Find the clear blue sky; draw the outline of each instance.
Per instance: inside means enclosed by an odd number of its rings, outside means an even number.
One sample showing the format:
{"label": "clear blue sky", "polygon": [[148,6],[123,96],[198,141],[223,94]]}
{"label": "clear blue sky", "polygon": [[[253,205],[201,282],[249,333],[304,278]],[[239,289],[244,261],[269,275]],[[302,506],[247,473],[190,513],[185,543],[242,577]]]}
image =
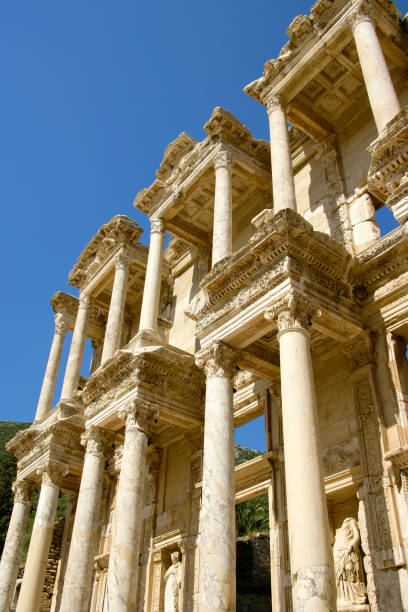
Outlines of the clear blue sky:
{"label": "clear blue sky", "polygon": [[[53,334],[53,319],[49,299],[58,290],[76,292],[67,283],[67,276],[81,251],[100,226],[117,213],[128,214],[145,226],[145,221],[132,205],[133,199],[140,189],[151,184],[167,144],[185,130],[199,140],[204,136],[202,128],[215,106],[221,105],[238,116],[257,137],[268,137],[266,110],[242,92],[243,87],[261,74],[265,60],[275,57],[286,40],[285,30],[295,15],[308,12],[311,0],[279,3],[256,0],[188,2],[184,0],[148,2],[92,0],[66,3],[46,1],[37,3],[25,1],[3,3],[0,12],[0,74],[2,79],[0,158],[2,178],[0,184],[1,228],[1,310],[2,334],[1,353],[2,401],[0,420],[32,421]],[[257,434],[244,439],[249,446],[257,446]]]}

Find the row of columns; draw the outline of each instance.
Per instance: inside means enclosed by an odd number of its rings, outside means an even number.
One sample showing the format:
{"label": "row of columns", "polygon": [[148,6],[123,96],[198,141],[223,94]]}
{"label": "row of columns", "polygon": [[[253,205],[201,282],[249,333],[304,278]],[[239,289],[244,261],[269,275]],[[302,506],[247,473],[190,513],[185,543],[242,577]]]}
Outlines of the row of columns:
{"label": "row of columns", "polygon": [[[290,295],[265,314],[267,319],[274,319],[278,325],[279,333],[283,431],[284,440],[289,542],[293,588],[293,608],[295,612],[303,612],[307,610],[331,612],[336,610],[336,594],[318,431],[317,413],[311,360],[309,327],[312,319],[318,312],[314,304],[301,295]],[[234,437],[232,382],[238,354],[221,342],[217,342],[199,355],[196,363],[206,371],[206,391],[204,445],[200,549],[199,600],[200,612],[235,611],[235,530]]]}

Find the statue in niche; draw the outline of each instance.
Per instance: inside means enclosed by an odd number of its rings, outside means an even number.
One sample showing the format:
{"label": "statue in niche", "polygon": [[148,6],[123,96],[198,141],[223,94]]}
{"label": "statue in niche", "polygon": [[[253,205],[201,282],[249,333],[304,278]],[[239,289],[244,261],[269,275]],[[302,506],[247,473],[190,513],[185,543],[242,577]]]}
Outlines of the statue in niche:
{"label": "statue in niche", "polygon": [[358,525],[356,519],[349,517],[344,519],[343,524],[336,534],[333,551],[336,580],[337,596],[337,606],[341,606],[360,605],[366,603],[367,594],[365,585],[362,576],[362,572],[361,555],[359,549],[360,537]]}
{"label": "statue in niche", "polygon": [[172,563],[166,573],[164,579],[165,583],[164,604],[164,612],[180,612],[180,596],[182,581],[182,564],[180,560],[180,551],[175,551],[171,553],[171,561]]}

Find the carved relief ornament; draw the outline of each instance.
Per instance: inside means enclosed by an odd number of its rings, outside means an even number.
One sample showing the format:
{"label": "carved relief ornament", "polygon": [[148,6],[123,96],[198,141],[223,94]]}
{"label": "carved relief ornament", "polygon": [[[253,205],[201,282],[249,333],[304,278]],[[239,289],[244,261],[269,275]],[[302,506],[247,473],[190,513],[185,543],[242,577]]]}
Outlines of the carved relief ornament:
{"label": "carved relief ornament", "polygon": [[115,261],[115,265],[116,269],[118,269],[127,270],[129,266],[129,258],[127,254],[125,253],[121,253],[116,256]]}
{"label": "carved relief ornament", "polygon": [[375,363],[376,357],[374,350],[374,334],[368,331],[366,331],[342,345],[342,352],[346,355],[349,360],[351,370],[353,371],[359,368],[370,364]]}
{"label": "carved relief ornament", "polygon": [[68,467],[66,464],[59,461],[51,460],[46,465],[42,467],[37,469],[37,474],[41,476],[43,486],[44,485],[49,485],[60,486],[62,478],[68,474]]}
{"label": "carved relief ornament", "polygon": [[164,233],[165,229],[163,220],[159,218],[153,218],[150,220],[151,226],[151,234],[154,233]]}
{"label": "carved relief ornament", "polygon": [[86,447],[86,454],[100,457],[104,455],[104,451],[109,437],[108,432],[97,427],[91,426],[82,434],[81,439],[81,444]]}
{"label": "carved relief ornament", "polygon": [[226,150],[221,150],[216,153],[214,160],[214,167],[217,171],[218,168],[229,168],[232,166],[233,162],[232,156],[230,152]]}
{"label": "carved relief ornament", "polygon": [[281,332],[292,329],[302,329],[307,330],[310,326],[313,318],[320,316],[320,311],[316,302],[310,298],[299,294],[295,294],[291,293],[284,297],[272,307],[266,311],[264,315],[266,320],[273,320],[276,322],[279,332]]}
{"label": "carved relief ornament", "polygon": [[79,301],[78,308],[80,308],[89,309],[91,305],[91,298],[88,294],[81,292],[79,297]]}
{"label": "carved relief ornament", "polygon": [[226,344],[216,340],[213,344],[196,356],[196,363],[197,367],[203,368],[207,377],[220,377],[232,379],[236,369],[237,351]]}
{"label": "carved relief ornament", "polygon": [[266,99],[265,104],[266,102],[267,111],[269,115],[273,112],[277,111],[281,111],[285,112],[286,110],[285,105],[281,96],[274,96]]}
{"label": "carved relief ornament", "polygon": [[157,417],[157,410],[148,402],[138,399],[136,399],[127,407],[120,410],[118,414],[119,418],[125,421],[125,431],[140,431],[147,435],[150,435],[153,420],[156,415]]}

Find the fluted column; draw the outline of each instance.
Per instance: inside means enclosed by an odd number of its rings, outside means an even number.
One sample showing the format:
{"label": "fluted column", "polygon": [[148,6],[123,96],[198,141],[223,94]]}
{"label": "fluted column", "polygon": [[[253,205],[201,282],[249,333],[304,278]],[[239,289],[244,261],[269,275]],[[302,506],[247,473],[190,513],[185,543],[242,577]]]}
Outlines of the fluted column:
{"label": "fluted column", "polygon": [[88,316],[91,305],[91,298],[86,294],[80,293],[78,309],[68,360],[61,394],[61,400],[71,400],[78,387],[82,362],[86,336],[86,329]]}
{"label": "fluted column", "polygon": [[286,112],[284,104],[280,97],[272,97],[267,102],[267,109],[269,121],[270,133],[270,145],[272,177],[273,203],[275,213],[283,209],[288,208],[296,211],[296,204],[294,180],[292,164]]}
{"label": "fluted column", "polygon": [[90,427],[82,437],[82,443],[86,445],[85,457],[73,528],[60,608],[60,612],[86,612],[88,608],[91,586],[91,581],[99,524],[99,517],[103,484],[105,462],[104,449],[106,438],[105,432],[95,427]]}
{"label": "fluted column", "polygon": [[120,343],[126,298],[126,293],[129,265],[129,258],[124,252],[116,257],[115,264],[115,273],[113,286],[106,329],[101,361],[101,365],[111,358],[119,347]]}
{"label": "fluted column", "polygon": [[214,207],[213,230],[212,266],[225,257],[231,255],[232,251],[232,156],[228,151],[220,150],[216,155],[214,160],[215,176],[215,186]]}
{"label": "fluted column", "polygon": [[216,342],[197,357],[196,362],[199,367],[204,367],[207,377],[206,386],[203,468],[200,548],[199,599],[199,612],[235,611],[236,587],[235,559],[236,555],[235,528],[234,438],[232,381],[234,370],[234,352],[226,345],[220,342]]}
{"label": "fluted column", "polygon": [[31,502],[32,490],[32,484],[24,481],[16,481],[13,485],[14,499],[14,503],[3,551],[0,566],[0,609],[4,612],[9,612],[15,588],[22,552]]}
{"label": "fluted column", "polygon": [[151,219],[151,225],[150,244],[146,271],[140,320],[139,331],[146,330],[153,332],[157,332],[157,320],[159,308],[161,279],[164,241],[165,237],[164,225],[162,219]]}
{"label": "fluted column", "polygon": [[146,474],[146,459],[147,439],[150,432],[153,415],[153,411],[149,405],[136,399],[131,406],[121,411],[119,416],[125,420],[125,436],[120,474],[117,493],[113,529],[112,545],[109,562],[105,600],[104,612],[122,612],[133,611],[135,606],[140,547],[140,535],[142,523],[142,514],[145,478]]}
{"label": "fluted column", "polygon": [[55,330],[45,374],[38,403],[35,419],[37,421],[42,419],[50,410],[52,406],[52,402],[58,375],[63,347],[66,334],[68,327],[61,312],[55,315]]}
{"label": "fluted column", "polygon": [[375,26],[371,18],[369,6],[366,2],[362,2],[359,8],[352,14],[350,21],[369,100],[379,135],[388,123],[400,112],[401,108],[383,53],[381,46],[376,33]]}
{"label": "fluted column", "polygon": [[284,299],[265,315],[267,319],[275,319],[279,330],[282,412],[290,558],[292,580],[293,612],[303,612],[314,610],[332,612],[336,611],[336,596],[322,466],[318,423],[310,349],[309,327],[313,316],[319,314],[314,305],[305,297],[293,294]]}
{"label": "fluted column", "polygon": [[42,482],[39,499],[27,556],[22,584],[16,610],[20,612],[35,612],[39,610],[49,553],[56,513],[59,491],[58,481],[61,475],[61,468],[57,466],[47,466],[42,473]]}

